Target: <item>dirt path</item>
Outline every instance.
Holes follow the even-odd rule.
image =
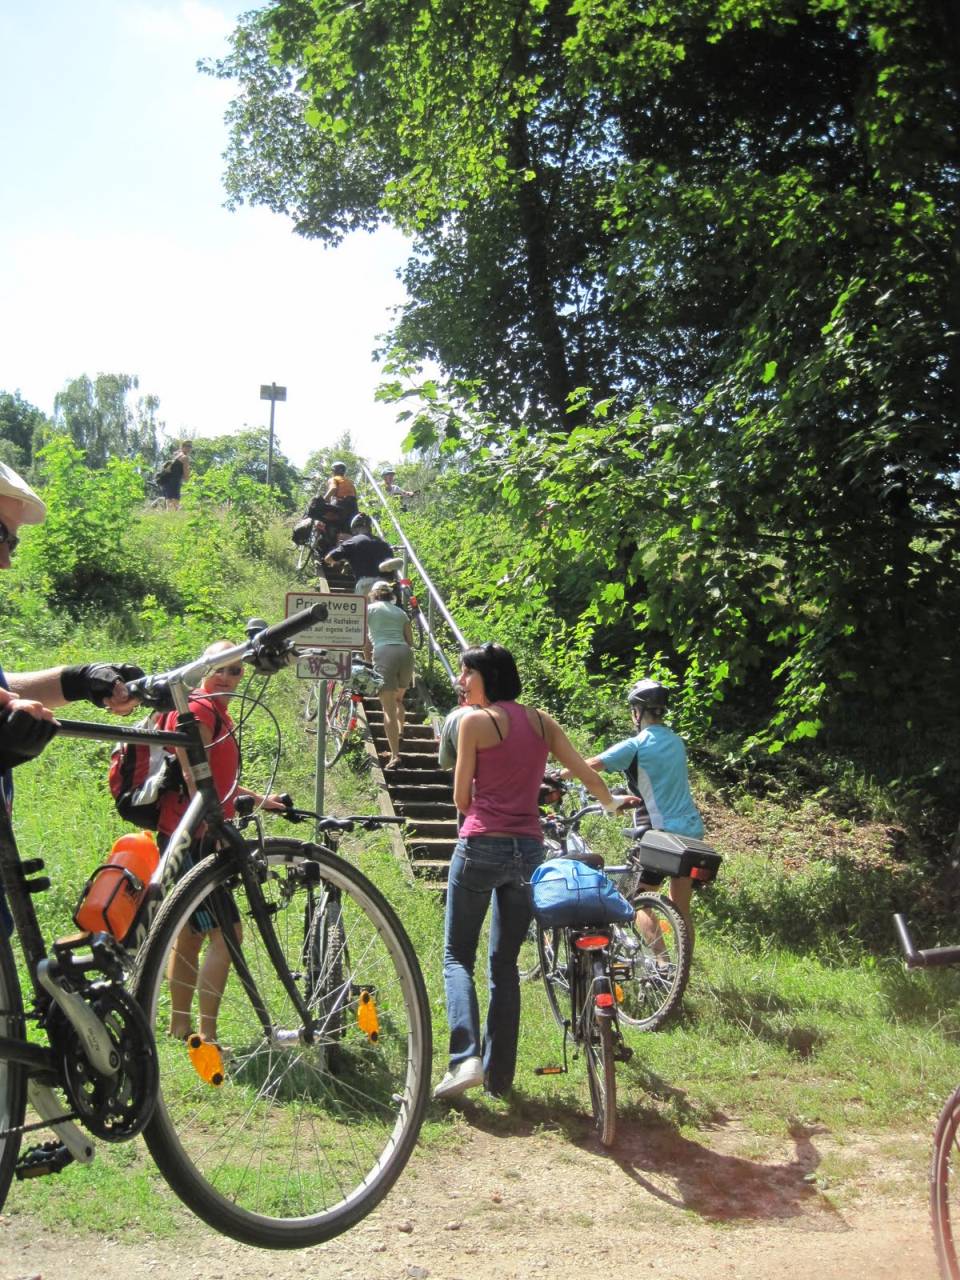
[[[483,1108],[467,1106],[449,1146],[417,1155],[386,1202],[349,1234],[313,1249],[290,1254],[263,1253],[225,1240],[187,1217],[175,1240],[138,1241],[40,1229],[31,1217],[15,1212],[0,1218],[0,1280],[73,1280],[81,1273],[102,1280],[137,1280],[178,1275],[187,1280],[280,1280],[307,1275],[375,1280],[516,1280],[532,1276],[577,1278],[595,1267],[614,1273],[627,1259],[631,1272],[712,1280],[772,1280],[814,1274],[818,1280],[881,1280],[908,1275],[914,1280],[937,1280],[926,1214],[924,1176],[927,1140],[890,1137],[840,1146],[825,1134],[799,1130],[781,1144],[762,1144],[735,1121],[688,1139],[671,1130],[626,1124],[612,1154],[605,1153],[585,1131],[581,1143],[532,1125],[506,1136]]]

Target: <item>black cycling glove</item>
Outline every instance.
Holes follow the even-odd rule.
[[[122,663],[113,664],[103,663],[93,663],[84,665],[64,667],[61,673],[61,686],[64,698],[68,701],[86,699],[100,707],[104,707],[107,701],[113,694],[117,681],[125,683],[143,676],[144,672],[138,665]]]
[[[22,710],[8,711],[5,707],[0,709],[0,769],[13,768],[39,755],[59,727],[53,721],[37,718]]]

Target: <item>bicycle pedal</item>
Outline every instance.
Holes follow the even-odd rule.
[[[626,1044],[622,1044],[619,1048],[614,1051],[613,1056],[615,1061],[622,1062],[628,1062],[633,1058],[634,1050]]]
[[[74,1157],[65,1144],[54,1139],[36,1145],[21,1153],[14,1170],[15,1177],[19,1180],[56,1174],[73,1162]]]
[[[567,1073],[567,1068],[563,1066],[543,1066],[534,1068],[534,1074],[538,1076],[558,1075]]]

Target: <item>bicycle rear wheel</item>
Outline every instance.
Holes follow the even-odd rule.
[[[427,1102],[432,1053],[429,1005],[415,953],[393,910],[369,881],[345,861],[320,848],[295,841],[267,840],[263,852],[252,842],[248,850],[259,866],[270,925],[287,961],[288,973],[278,975],[231,856],[219,853],[199,863],[164,904],[138,963],[134,987],[157,1037],[160,1060],[160,1090],[156,1111],[143,1136],[158,1167],[183,1202],[213,1227],[245,1243],[276,1248],[302,1248],[341,1233],[369,1212],[389,1190],[413,1151]],[[216,1025],[226,1075],[220,1088],[206,1083],[194,1069],[185,1046],[167,1036],[171,999],[166,973],[171,954],[196,909],[203,907],[229,932],[231,899],[237,903],[243,935],[240,950],[255,991],[252,996],[234,962],[230,967]],[[312,948],[311,930],[323,901],[337,900],[341,916],[325,932],[345,939],[334,960]],[[282,976],[301,993],[309,982],[308,1004],[318,1024],[314,1043],[304,1042],[302,1023]]]
[[[960,1086],[948,1099],[940,1113],[934,1135],[934,1145],[930,1173],[930,1209],[934,1240],[941,1276],[946,1280],[960,1280],[960,1257],[958,1253],[958,1236],[960,1232],[960,1122]]]
[[[616,1082],[613,1037],[613,1020],[609,1011],[601,1012],[596,1007],[591,983],[585,997],[583,1009],[583,1042],[595,1128],[602,1144],[607,1147],[613,1145],[616,1133]]]
[[[685,921],[675,906],[659,893],[641,893],[630,900],[638,912],[637,923],[619,926],[615,929],[611,946],[611,959],[620,1021],[638,1030],[652,1031],[661,1026],[680,1005],[688,981],[691,961],[689,934]]]
[[[0,1059],[0,1210],[4,1205],[19,1153],[21,1138],[19,1130],[24,1120],[26,1101],[26,1068],[21,1064]],[[15,962],[10,941],[0,929],[0,1035],[14,1039],[26,1039],[21,994]]]
[[[539,971],[542,978],[551,1010],[558,1025],[563,1028],[569,1020],[570,998],[569,975],[569,935],[564,928],[544,929],[537,926],[537,948],[539,959]]]

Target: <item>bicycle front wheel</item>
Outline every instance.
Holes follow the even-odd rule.
[[[19,1131],[24,1121],[26,1098],[26,1068],[21,1064],[0,1059],[0,1210],[4,1206],[20,1149],[21,1135]],[[15,962],[10,943],[4,932],[0,928],[0,1036],[21,1040],[26,1039],[21,994]]]
[[[602,1144],[606,1147],[612,1146],[616,1136],[616,1082],[613,1037],[613,1019],[609,1012],[603,1013],[598,1011],[593,1001],[592,993],[588,993],[583,1015],[584,1023],[584,1049],[595,1128]]]
[[[957,1236],[960,1232],[960,1128],[960,1086],[949,1097],[942,1110],[934,1133],[934,1146],[930,1174],[930,1205],[933,1234],[941,1276],[946,1280],[960,1280],[960,1261]]]
[[[613,933],[611,948],[612,971],[615,983],[620,1021],[638,1030],[651,1031],[661,1026],[680,1005],[689,977],[691,958],[689,932],[681,914],[671,902],[660,894],[650,892],[637,895],[631,900],[637,912],[634,924],[617,926]]]
[[[256,921],[232,854],[216,854],[197,865],[164,904],[139,961],[134,987],[157,1037],[160,1062],[160,1094],[144,1139],[162,1173],[183,1202],[213,1227],[247,1244],[294,1249],[322,1242],[352,1226],[382,1199],[405,1165],[413,1149],[427,1104],[432,1053],[429,1005],[416,956],[398,918],[378,890],[350,864],[317,846],[269,839],[262,850],[253,842],[247,850],[259,869],[268,922],[285,960],[279,973]],[[168,971],[182,973],[181,936],[212,920],[233,938],[243,934],[225,980],[207,969],[203,952],[191,976],[201,998],[223,987],[216,1032],[223,1060],[223,1079],[218,1088],[202,1079],[183,1043],[170,1039],[171,993]],[[304,993],[317,1029],[310,1044],[289,989]],[[321,930],[317,913],[335,901],[339,915]],[[178,985],[178,1010],[197,1007]]]

